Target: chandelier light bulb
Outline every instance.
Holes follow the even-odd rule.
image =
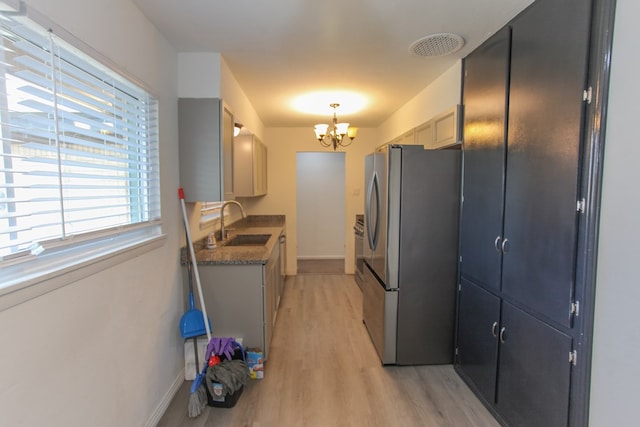
[[[334,151],[336,150],[338,146],[345,147],[351,144],[357,133],[357,128],[353,127],[350,127],[350,123],[338,123],[336,113],[336,109],[341,104],[335,103],[331,103],[330,106],[334,111],[331,125],[325,124],[318,124],[314,126],[314,130],[317,140],[325,147],[333,147]],[[344,137],[346,136],[350,137],[348,141]]]

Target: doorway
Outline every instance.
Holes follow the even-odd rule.
[[[298,273],[333,273],[340,274],[344,273],[345,244],[345,203],[346,196],[345,153],[337,152],[326,153],[312,152],[299,152],[296,157],[297,203],[297,249]]]

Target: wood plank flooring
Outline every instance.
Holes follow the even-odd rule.
[[[158,425],[162,427],[248,426],[259,427],[397,426],[401,427],[424,426],[472,426],[491,427],[499,425],[455,373],[450,365],[432,366],[382,367],[361,319],[362,294],[351,275],[321,275],[305,274],[287,278],[271,346],[270,358],[266,363],[264,380],[251,380],[234,408],[207,408],[198,418],[190,419],[186,416],[190,382],[185,382],[175,397]]]

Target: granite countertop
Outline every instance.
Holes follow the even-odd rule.
[[[284,233],[285,215],[251,215],[225,227],[229,232],[229,239],[238,234],[270,234],[271,236],[265,245],[257,246],[225,246],[223,241],[217,241],[217,248],[211,249],[206,248],[206,237],[193,243],[196,255],[196,261],[198,265],[225,265],[266,264],[275,246],[279,244],[279,236]],[[181,250],[181,264],[186,264],[186,255],[184,246]]]

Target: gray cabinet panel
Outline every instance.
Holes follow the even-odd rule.
[[[504,234],[510,243],[504,261],[502,289],[505,294],[563,325],[570,326],[570,306],[574,282],[574,270],[577,240],[577,210],[581,133],[583,108],[582,93],[586,86],[586,73],[590,4],[582,0],[538,1],[530,10],[514,23],[512,32],[511,76],[509,109],[508,158]]]
[[[500,414],[514,426],[529,427],[547,427],[566,426],[569,418],[569,401],[571,366],[569,356],[572,346],[572,338],[503,301],[502,315],[499,374],[497,404]]]
[[[457,345],[458,351],[456,362],[458,368],[462,370],[465,376],[473,382],[475,387],[488,402],[494,402],[496,389],[498,348],[498,339],[500,308],[500,298],[467,281],[463,280],[459,294],[459,317],[457,337]]]
[[[487,288],[500,290],[502,253],[495,248],[501,244],[503,219],[503,195],[505,171],[505,156],[506,150],[505,129],[508,75],[509,41],[510,31],[506,29],[497,33],[464,60],[464,173],[462,217],[462,232],[460,241],[461,275]]]
[[[263,275],[264,266],[259,264],[251,265],[199,265],[199,271],[206,307],[211,320],[213,336],[221,336],[242,337],[244,346],[266,349],[268,344],[265,338],[265,324],[266,308],[264,304]]]
[[[267,194],[267,148],[254,134],[243,134],[237,136],[234,140],[234,148],[233,152],[234,158],[234,192],[236,197],[250,197],[261,196]]]
[[[179,103],[179,144],[180,186],[184,188],[186,201],[190,202],[201,201],[219,201],[233,199],[233,117],[229,109],[220,99],[196,98],[180,98]]]

